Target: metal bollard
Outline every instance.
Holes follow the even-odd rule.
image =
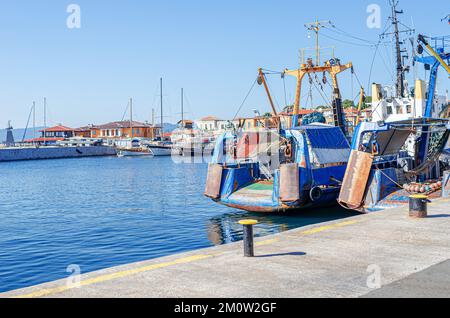
[[[244,226],[244,256],[247,257],[253,257],[255,256],[254,251],[254,239],[253,226],[259,223],[255,220],[242,220],[238,223]]]
[[[409,214],[411,218],[426,218],[428,215],[427,203],[431,203],[426,195],[411,195],[409,199]]]

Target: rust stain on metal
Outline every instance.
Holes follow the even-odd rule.
[[[300,200],[299,177],[299,172],[297,164],[284,164],[286,165],[281,165],[280,170],[280,200],[283,202],[295,202]]]
[[[357,151],[352,151],[343,182],[339,198],[340,204],[352,209],[358,209],[363,206],[365,197],[366,190],[373,162],[373,156],[369,153]]]
[[[222,179],[223,168],[221,165],[215,164],[210,164],[208,168],[208,173],[206,185],[205,196],[210,197],[208,198],[216,199],[220,198],[220,195]]]

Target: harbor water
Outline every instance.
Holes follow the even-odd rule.
[[[242,229],[237,221],[248,216],[258,219],[261,223],[255,230],[256,236],[264,236],[300,227],[355,215],[338,207],[303,212],[295,215],[267,215],[249,214],[216,204],[203,196],[207,169],[207,164],[175,164],[171,158],[124,158],[108,157],[104,158],[90,158],[0,163],[0,275],[0,292],[8,291],[68,277],[76,267],[83,273],[183,252],[242,240]]]

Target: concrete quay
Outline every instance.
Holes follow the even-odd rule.
[[[63,280],[1,294],[0,297],[37,298],[110,298],[154,298],[165,297],[188,298],[219,297],[242,298],[272,298],[389,297],[450,297],[450,199],[442,199],[429,204],[429,217],[425,219],[411,219],[406,208],[393,209],[303,228],[297,229],[256,240],[256,258],[244,258],[242,242],[200,250],[108,269],[82,275],[80,285],[73,285]]]

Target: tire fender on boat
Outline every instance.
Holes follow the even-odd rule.
[[[319,187],[313,187],[310,192],[310,197],[313,202],[317,202],[318,201],[322,198],[323,192],[321,188]]]

